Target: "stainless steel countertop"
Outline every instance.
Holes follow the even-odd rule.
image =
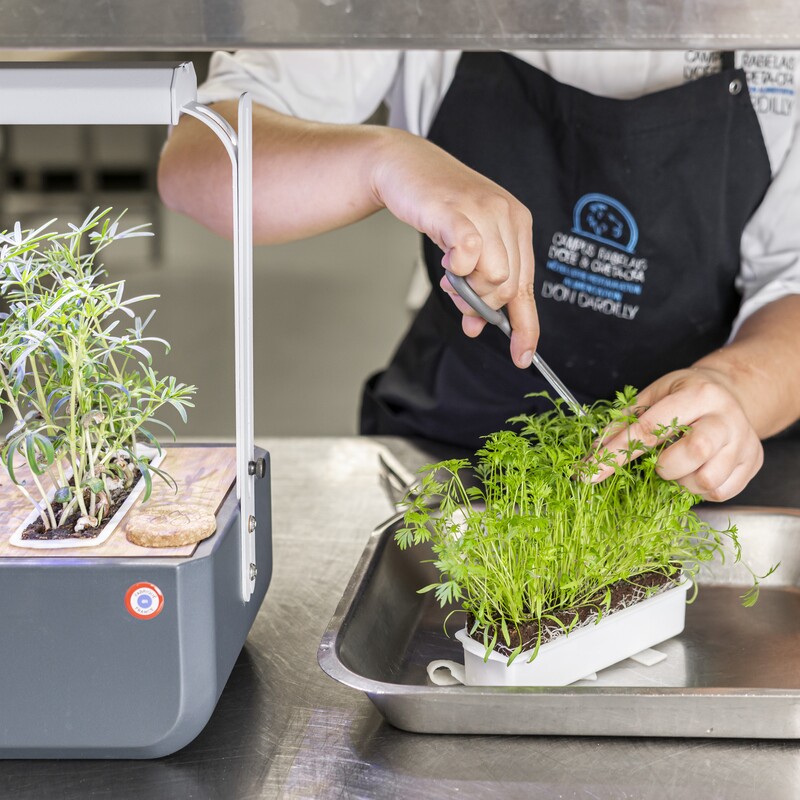
[[[775,741],[532,737],[430,736],[403,733],[387,724],[365,696],[341,686],[322,673],[316,662],[317,646],[372,528],[390,515],[391,508],[378,480],[378,443],[355,438],[267,439],[273,465],[275,571],[267,598],[210,723],[194,742],[175,755],[156,761],[0,761],[0,798],[75,800],[114,798],[254,800],[258,798],[451,798],[654,798],[795,799],[800,785],[800,743]],[[798,443],[777,443],[768,459],[763,484],[773,504],[788,505],[799,496]],[[386,440],[400,460],[414,468],[426,457],[406,442]],[[777,495],[776,483],[782,484],[785,495]],[[758,502],[757,492],[747,499]]]
[[[274,47],[303,47],[491,49],[557,48],[740,49],[800,46],[800,20],[794,0],[671,0],[482,0],[212,0],[58,0],[3,0],[0,49],[175,51]]]

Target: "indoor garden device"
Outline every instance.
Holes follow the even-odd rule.
[[[232,163],[234,233],[236,421],[235,480],[232,456],[225,485],[217,486],[216,534],[181,552],[144,549],[134,554],[108,556],[87,548],[71,551],[3,550],[0,559],[0,638],[0,668],[5,678],[0,700],[0,756],[15,758],[147,758],[170,754],[191,741],[208,722],[265,595],[271,575],[271,505],[268,454],[254,445],[253,398],[252,225],[252,103],[245,93],[239,101],[237,130],[211,109],[196,102],[196,75],[191,63],[9,64],[0,67],[0,124],[176,124],[187,113],[209,126],[225,146]],[[0,539],[8,538],[15,523],[0,501]]]

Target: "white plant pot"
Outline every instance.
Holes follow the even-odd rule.
[[[485,644],[470,637],[465,628],[455,634],[464,647],[464,684],[478,686],[565,686],[639,653],[681,633],[685,622],[686,595],[692,581],[684,580],[680,585],[659,593],[632,606],[603,616],[598,623],[585,625],[542,645],[535,659],[529,662],[532,651],[523,652],[508,666],[508,657],[492,651],[485,662]]]
[[[11,545],[27,549],[65,549],[95,547],[107,541],[144,490],[145,485],[144,480],[140,478],[122,505],[97,536],[90,538],[46,539],[37,540],[23,539],[22,535],[26,528],[40,516],[40,512],[36,510],[32,511],[16,529],[9,539]],[[150,464],[156,467],[160,466],[167,453],[163,451],[150,459]],[[51,501],[55,493],[55,488],[48,496]]]

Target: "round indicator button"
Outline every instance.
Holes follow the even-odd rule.
[[[147,582],[139,582],[129,588],[125,596],[125,602],[126,608],[131,615],[138,619],[151,619],[157,616],[163,609],[164,597],[160,589],[154,584]]]

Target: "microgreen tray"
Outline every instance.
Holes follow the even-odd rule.
[[[463,660],[462,646],[453,636],[464,620],[456,613],[445,624],[446,610],[440,609],[431,594],[418,594],[416,590],[436,579],[431,565],[420,562],[428,557],[421,547],[401,552],[392,539],[402,520],[396,516],[372,534],[319,647],[319,664],[335,680],[366,693],[390,723],[405,730],[427,733],[725,737],[800,739],[800,512],[793,510],[708,505],[699,514],[718,528],[729,520],[736,524],[751,568],[761,573],[780,560],[780,569],[762,584],[760,599],[753,608],[743,608],[739,598],[753,583],[742,565],[713,563],[698,575],[699,595],[687,609],[684,633],[657,646],[668,658],[648,668],[629,659],[599,673],[596,681],[579,681],[567,687],[502,687],[434,686],[427,677],[426,664],[437,659]]]

